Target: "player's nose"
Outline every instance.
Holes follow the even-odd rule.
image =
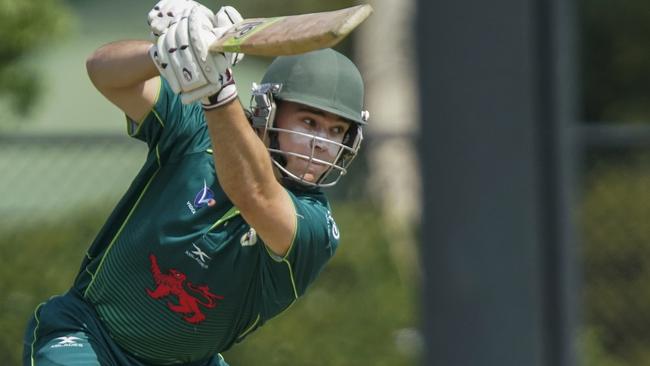
[[[327,150],[328,148],[327,138],[326,134],[325,134],[321,132],[315,134],[312,138],[310,142],[310,147],[314,149],[323,150]]]

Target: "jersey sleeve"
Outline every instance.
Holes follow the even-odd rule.
[[[290,192],[296,210],[297,220],[297,230],[291,248],[285,257],[292,265],[298,293],[302,295],[306,289],[315,279],[329,259],[333,256],[338,247],[340,235],[338,228],[331,214],[331,210],[326,202],[320,201],[308,196],[297,196]]]
[[[198,103],[187,105],[182,104],[179,96],[174,93],[166,80],[161,77],[161,84],[156,101],[150,112],[139,123],[127,117],[127,131],[130,136],[147,143],[149,148],[157,147],[160,152],[179,152],[185,146],[179,143],[180,139],[190,140],[198,131],[205,126],[205,118]]]
[[[266,247],[265,259],[266,265],[264,290],[267,307],[266,316],[272,316],[283,310],[305,292],[309,285],[313,283],[325,265],[332,257],[338,247],[340,236],[337,226],[331,214],[330,208],[326,201],[317,199],[311,196],[299,196],[289,191],[296,210],[297,229],[289,251],[284,257],[277,256]]]

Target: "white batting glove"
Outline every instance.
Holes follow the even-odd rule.
[[[234,25],[242,21],[244,19],[241,15],[234,7],[230,6],[222,6],[219,10],[215,15],[215,27],[228,29]],[[226,58],[230,60],[232,66],[234,66],[244,58],[244,54],[240,53],[226,53]]]
[[[168,29],[170,25],[179,21],[183,17],[187,17],[192,8],[198,6],[203,8],[206,13],[212,14],[212,11],[204,6],[193,0],[160,0],[148,13],[147,21],[150,27],[152,37],[156,39],[164,32]]]
[[[214,27],[217,18],[195,6],[190,11],[188,17],[181,17],[176,23],[172,23],[161,35],[155,45],[151,47],[150,54],[161,75],[169,82],[170,86],[175,93],[180,94],[183,103],[188,104],[200,99],[216,95],[212,100],[217,100],[219,105],[226,103],[237,96],[236,88],[230,67],[240,58],[237,54],[209,53],[209,46],[226,32],[233,23],[227,21],[227,26],[221,27]],[[210,102],[209,105],[214,106],[215,102]]]
[[[228,103],[236,98],[238,95],[233,73],[231,68],[227,68],[224,72],[220,72],[219,79],[219,84],[211,84],[194,91],[182,94],[181,99],[186,103],[190,103],[196,100],[200,99],[204,110],[208,110],[216,108]],[[219,33],[219,38],[235,24],[240,22],[244,19],[239,12],[232,6],[222,6],[214,17],[216,26],[215,33]],[[244,54],[238,53],[225,53],[224,56],[226,60],[232,67],[243,59]],[[220,89],[215,87],[221,85]]]
[[[215,28],[229,27],[244,20],[241,14],[232,6],[222,6],[217,13],[213,15],[210,9],[193,0],[161,0],[148,12],[148,23],[150,27],[151,35],[155,40],[170,27],[170,25],[178,22],[181,18],[189,16],[190,11],[197,6],[203,8],[200,10],[206,14],[214,17],[213,23]],[[231,64],[235,65],[243,59],[244,55],[240,53],[227,53],[226,57],[231,59]]]
[[[193,41],[193,35],[203,34],[206,38],[202,40],[207,42],[207,45],[198,45],[200,59],[215,60],[218,65],[221,65],[224,58],[230,65],[224,70],[219,68],[218,83],[211,80],[210,84],[195,90],[181,94],[181,100],[186,104],[200,99],[204,110],[208,110],[216,108],[225,104],[233,100],[237,97],[237,90],[231,67],[240,61],[245,55],[237,53],[221,53],[211,54],[207,51],[207,47],[220,37],[234,24],[240,22],[242,18],[238,11],[230,6],[224,6],[219,10],[215,16],[215,22],[218,26],[212,29],[212,33],[218,36],[212,39],[209,33],[204,32],[199,26],[202,22],[200,20],[201,14],[193,14],[190,18],[190,32]],[[202,38],[196,37],[198,41]]]
[[[204,110],[211,110],[226,104],[237,98],[238,93],[234,78],[231,69],[227,69],[225,73],[221,75],[222,79],[222,87],[215,93],[210,94],[208,90],[204,93],[200,93],[202,106]],[[199,92],[191,92],[192,95],[187,95],[186,98],[195,98],[199,96]]]
[[[224,73],[220,75],[221,79],[220,84],[208,84],[195,90],[181,93],[181,100],[184,104],[188,104],[201,99],[201,103],[204,110],[208,110],[216,108],[228,103],[236,98],[238,94],[234,78],[231,69],[227,69]]]
[[[190,44],[188,18],[181,18],[177,23],[173,23],[159,38],[155,46],[150,48],[150,55],[158,68],[160,73],[169,83],[173,91],[177,94],[190,91],[201,87],[209,83],[208,79],[204,75],[198,60]]]

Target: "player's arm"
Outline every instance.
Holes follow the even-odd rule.
[[[152,43],[145,41],[119,41],[102,46],[88,58],[86,64],[88,73],[94,85],[105,97],[122,110],[134,121],[141,121],[155,104],[161,82],[159,75],[159,70],[149,54]],[[148,12],[148,22],[151,33],[156,39],[168,29],[171,25],[176,23],[193,8],[199,6],[211,15],[211,11],[192,0],[161,0]]]
[[[241,19],[241,15],[233,7],[222,7],[214,16],[198,7],[191,10],[188,16],[171,25],[160,37],[153,53],[155,64],[173,88],[179,89],[182,102],[188,103],[201,99],[205,112],[206,120],[213,147],[216,172],[220,185],[244,218],[257,232],[271,251],[278,255],[284,256],[290,247],[297,227],[296,212],[289,194],[276,179],[268,151],[251,127],[237,98],[237,92],[230,68],[240,58],[235,54],[208,54],[208,47],[234,23]]]
[[[284,256],[290,248],[297,228],[296,211],[290,196],[274,175],[273,166],[268,151],[247,120],[239,101],[234,101],[205,113],[210,134],[213,143],[215,166],[220,184],[230,199],[239,209],[244,218],[257,232],[274,254]]]
[[[89,77],[97,89],[110,101],[123,111],[134,121],[140,121],[151,109],[155,103],[161,83],[157,69],[150,57],[148,51],[151,46],[151,42],[143,41],[118,41],[104,46],[95,51],[86,61],[86,66]]]

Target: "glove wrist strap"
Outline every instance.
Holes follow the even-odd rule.
[[[229,68],[224,75],[224,79],[227,79],[219,90],[219,91],[214,94],[210,95],[206,97],[202,98],[201,102],[203,110],[211,110],[222,106],[232,101],[237,98],[237,90],[236,86],[235,81]]]

